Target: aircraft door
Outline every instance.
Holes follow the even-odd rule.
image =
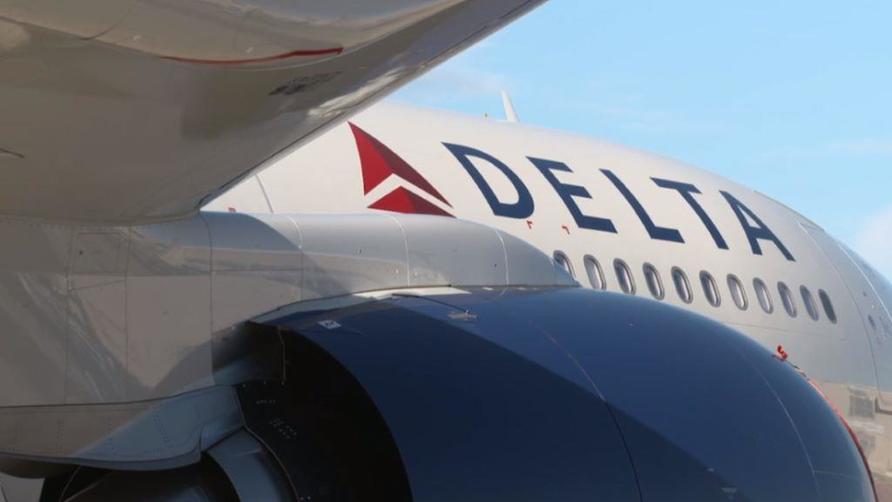
[[[877,404],[878,409],[882,408],[892,414],[892,321],[889,310],[892,306],[892,286],[855,253],[831,237],[819,228],[803,225],[803,227],[827,256],[836,269],[848,290],[861,318],[860,321],[867,336],[876,368],[880,400]],[[839,316],[845,312],[838,312]]]

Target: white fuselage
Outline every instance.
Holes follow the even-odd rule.
[[[622,281],[634,283],[634,293],[704,314],[740,330],[774,351],[781,345],[788,358],[818,382],[858,435],[876,475],[892,470],[891,438],[887,431],[892,425],[892,320],[889,316],[892,291],[885,280],[811,221],[770,198],[718,176],[668,159],[592,139],[519,125],[381,103],[290,154],[211,203],[207,210],[256,213],[362,213],[381,209],[448,215],[488,225],[519,237],[551,255],[567,256],[569,270],[583,286],[623,292]],[[756,283],[766,285],[761,303]],[[675,284],[683,273],[688,286]],[[782,295],[789,289],[789,310]]]

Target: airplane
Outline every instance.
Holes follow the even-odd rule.
[[[260,214],[354,214],[386,212],[429,215],[477,222],[520,238],[554,258],[554,262],[584,287],[644,298],[701,314],[739,331],[771,350],[776,350],[806,372],[838,410],[855,433],[877,481],[890,479],[889,437],[884,433],[892,424],[892,349],[888,345],[892,337],[892,284],[848,247],[828,235],[820,226],[777,201],[711,173],[659,156],[581,136],[516,123],[385,102],[374,106],[271,165],[209,204],[206,211]],[[505,115],[517,117],[511,105]]]
[[[657,156],[561,132],[382,103],[379,98],[541,3],[527,0],[391,0],[303,2],[268,0],[84,0],[75,6],[48,0],[2,0],[0,6],[0,226],[0,500],[127,500],[880,500],[888,485],[890,286],[867,264],[808,220],[780,204],[719,177]]]

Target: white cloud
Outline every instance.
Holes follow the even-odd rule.
[[[539,99],[546,100],[554,107],[560,107],[567,113],[578,116],[583,114],[595,121],[615,129],[650,135],[706,134],[726,130],[725,124],[693,115],[683,110],[675,110],[667,107],[668,103],[652,98],[645,92],[641,92],[639,83],[612,79],[604,77],[596,79],[584,81],[577,85],[569,84],[565,86],[570,92],[555,93],[553,89],[540,90]]]
[[[492,66],[485,56],[491,46],[489,41],[483,41],[450,60],[440,65],[399,91],[394,95],[401,99],[429,106],[445,106],[484,97],[499,99],[499,91],[516,88],[507,76],[483,68]]]
[[[861,139],[859,140],[854,140],[834,143],[828,146],[829,151],[836,153],[843,153],[864,156],[892,156],[892,140],[884,139]]]
[[[447,64],[442,67],[435,69],[412,84],[402,93],[413,95],[412,97],[434,97],[438,98],[445,95],[451,99],[491,95],[498,96],[499,91],[508,87],[508,80],[500,75],[473,67],[466,64]]]
[[[862,225],[856,236],[854,244],[856,251],[889,279],[892,280],[892,205],[868,218]]]
[[[590,105],[595,116],[625,130],[648,134],[663,134],[667,133],[680,134],[692,134],[717,132],[725,128],[720,124],[706,120],[702,120],[677,114],[666,110],[631,104],[594,104]]]
[[[760,157],[768,162],[781,162],[775,168],[796,169],[813,169],[810,161],[825,160],[831,157],[848,159],[869,157],[876,158],[892,158],[892,139],[864,138],[863,139],[845,140],[809,146],[788,146],[774,149],[763,153]],[[888,167],[883,166],[884,173]]]

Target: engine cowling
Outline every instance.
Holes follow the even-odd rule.
[[[375,407],[392,438],[413,500],[538,500],[874,500],[874,491],[863,458],[844,424],[798,369],[734,330],[681,309],[627,296],[574,289],[482,289],[421,297],[397,296],[332,312],[283,314],[266,320],[266,325],[289,330],[290,351],[297,367],[300,356],[318,349],[352,376]]]
[[[48,485],[67,490],[62,500],[96,500],[140,494],[145,500],[166,500],[169,494],[207,500],[242,499],[472,501],[610,500],[615,501],[762,500],[795,501],[875,500],[871,478],[856,443],[832,408],[793,365],[728,327],[683,310],[639,298],[572,288],[469,288],[465,289],[394,295],[375,300],[360,300],[337,310],[296,307],[258,318],[251,336],[256,345],[245,368],[259,362],[268,376],[236,385],[245,428],[207,450],[201,464],[161,473],[77,473]]]

